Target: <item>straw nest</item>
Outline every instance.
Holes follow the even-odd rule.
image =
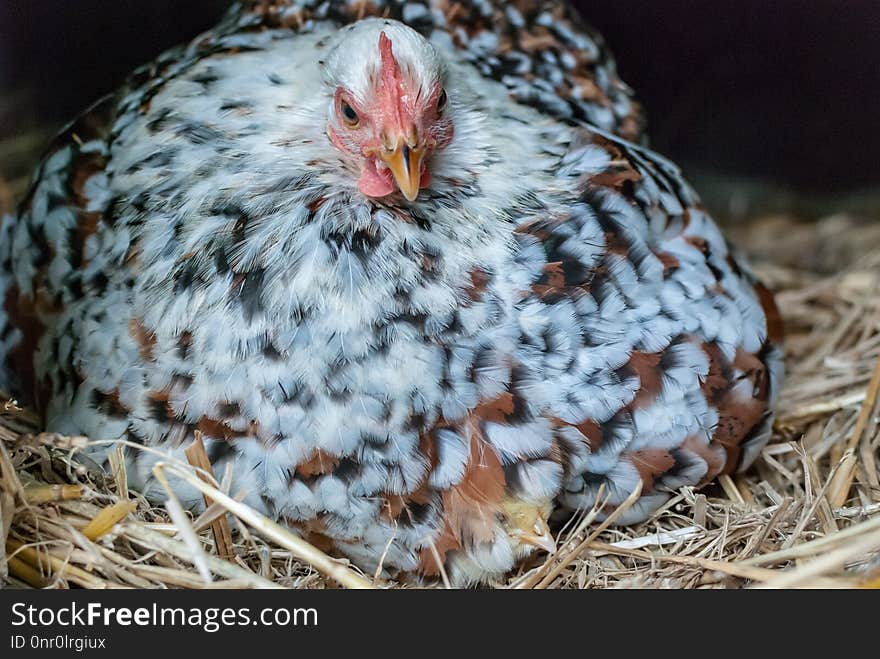
[[[776,291],[786,325],[787,376],[773,439],[757,463],[745,476],[727,477],[701,491],[684,487],[646,523],[626,528],[595,521],[595,511],[585,511],[560,531],[558,554],[526,565],[497,587],[530,588],[880,587],[880,482],[878,476],[880,361],[880,225],[845,215],[805,224],[784,216],[764,216],[728,228],[736,242],[750,252],[758,273]],[[168,461],[160,477],[172,472],[201,488],[208,504],[200,515],[183,510],[171,491],[165,506],[157,507],[127,487],[121,447],[114,455],[112,473],[105,473],[79,451],[90,440],[42,433],[35,415],[0,394],[0,538],[7,551],[0,553],[0,586],[115,588],[251,588],[405,587],[356,570],[345,561],[332,559],[237,500],[223,474],[213,474],[198,440],[188,452],[189,465]],[[0,178],[0,198],[21,194],[20,180],[7,187]]]

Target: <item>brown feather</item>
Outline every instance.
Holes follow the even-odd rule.
[[[17,287],[13,286],[6,291],[4,302],[4,308],[11,326],[19,328],[22,334],[22,340],[7,354],[8,368],[20,378],[22,391],[33,397],[33,401],[38,410],[43,412],[51,394],[51,387],[46,383],[37,382],[34,359],[40,340],[47,329],[41,318],[41,311],[50,306],[43,288],[37,289],[37,301],[20,295]]]
[[[597,422],[591,419],[586,420],[577,424],[568,423],[556,417],[551,417],[550,422],[557,428],[565,426],[573,427],[578,430],[585,439],[587,445],[592,452],[596,452],[603,445],[603,435],[601,427]]]
[[[774,344],[781,345],[784,339],[784,324],[773,294],[768,288],[759,282],[754,287],[760,303],[764,311],[766,319],[769,340]]]
[[[464,291],[472,301],[479,301],[483,296],[491,279],[490,275],[478,267],[471,270],[469,276],[471,283]]]
[[[708,373],[701,385],[701,389],[708,403],[713,406],[717,406],[731,385],[729,368],[725,368],[725,361],[721,352],[717,345],[710,343],[703,343],[702,348],[708,357],[709,365]]]
[[[638,472],[644,485],[644,490],[648,491],[653,488],[655,480],[672,468],[675,464],[675,459],[668,451],[661,449],[644,449],[627,454],[629,459]]]
[[[727,460],[725,451],[722,446],[714,442],[708,443],[704,440],[695,436],[690,436],[682,443],[681,448],[687,450],[703,459],[707,465],[707,472],[701,480],[698,486],[705,485],[721,473],[725,466]]]
[[[676,268],[680,267],[680,263],[677,257],[667,252],[655,252],[655,255],[660,261],[663,266],[664,272],[664,276]]]
[[[506,479],[500,459],[492,447],[487,444],[480,433],[478,419],[472,418],[466,422],[470,432],[470,452],[461,481],[442,493],[443,515],[443,529],[433,544],[443,563],[448,552],[460,549],[468,543],[490,541],[494,536],[494,529],[505,491]],[[430,547],[425,547],[420,554],[420,570],[427,575],[438,575],[439,567]]]
[[[630,405],[631,409],[637,409],[649,406],[659,396],[662,386],[662,373],[660,367],[661,353],[648,353],[636,351],[631,355],[628,363],[625,368],[639,378],[640,387]]]
[[[139,346],[139,354],[144,361],[154,361],[153,350],[156,343],[156,338],[155,333],[151,330],[147,329],[139,318],[132,318],[129,322],[129,334]]]
[[[295,470],[297,474],[307,478],[332,472],[339,465],[339,458],[324,451],[318,450],[309,459],[296,465]]]
[[[751,385],[751,393],[744,397],[740,390],[732,388],[725,393],[718,406],[719,421],[713,439],[724,447],[728,455],[724,470],[725,474],[731,472],[738,466],[741,451],[740,446],[762,420],[768,409],[769,386],[766,368],[763,363],[756,355],[740,350],[735,357],[734,366]]]

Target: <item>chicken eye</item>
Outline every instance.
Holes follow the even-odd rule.
[[[353,127],[357,126],[359,119],[358,115],[349,103],[342,101],[340,105],[341,113],[345,122],[349,127]]]
[[[438,97],[437,102],[437,110],[438,114],[443,112],[447,104],[448,97],[445,89],[442,89]]]

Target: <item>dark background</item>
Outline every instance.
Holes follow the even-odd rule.
[[[716,182],[720,186],[747,181],[808,196],[841,196],[880,189],[880,0],[595,0],[576,2],[585,18],[603,33],[617,57],[621,76],[636,90],[647,109],[652,143],[658,150],[682,163],[692,177]],[[130,69],[214,24],[226,5],[227,0],[0,0],[0,120],[0,137],[35,123],[58,126],[95,98],[115,87]]]

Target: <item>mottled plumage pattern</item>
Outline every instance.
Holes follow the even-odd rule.
[[[457,56],[473,65],[483,76],[501,82],[516,101],[536,108],[544,114],[566,121],[585,121],[633,141],[644,140],[644,119],[640,106],[634,102],[631,91],[618,77],[614,60],[601,35],[585,25],[567,2],[556,0],[423,0],[419,1],[377,0],[299,0],[252,0],[244,4],[255,16],[238,23],[250,20],[261,26],[309,29],[314,22],[329,20],[343,25],[368,17],[388,18],[405,22],[429,39],[437,32],[444,35],[440,38],[458,51]]]
[[[236,484],[247,503],[288,523],[321,548],[343,553],[370,571],[439,573],[438,556],[456,584],[499,578],[530,550],[510,532],[532,518],[593,506],[602,484],[614,506],[643,481],[645,493],[627,520],[643,519],[683,484],[698,485],[751,463],[769,436],[770,406],[781,379],[778,324],[771,297],[740,265],[674,164],[618,136],[638,137],[640,119],[597,36],[579,29],[560,3],[438,3],[260,3],[234,10],[220,27],[135,73],[126,90],[97,104],[67,129],[44,160],[18,217],[0,225],[0,360],[7,360],[7,385],[38,404],[51,430],[162,448],[180,456],[199,429],[218,474],[232,460]],[[406,36],[394,22],[361,21],[347,34],[338,24],[385,12],[419,27],[443,59],[455,138],[431,162],[432,181],[411,204],[398,194],[377,200],[364,197],[324,133],[328,100],[322,63],[356,34]],[[135,485],[151,491],[152,454],[130,449],[129,473]],[[180,485],[183,496],[195,506],[198,494]]]

